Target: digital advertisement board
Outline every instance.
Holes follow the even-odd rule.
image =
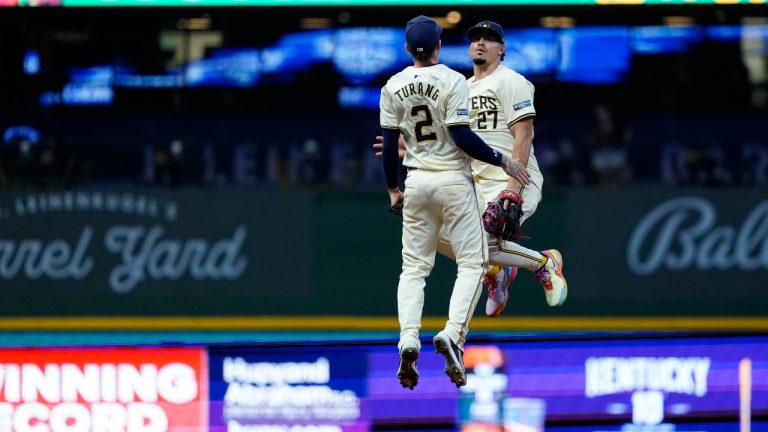
[[[399,359],[395,341],[309,342],[192,348],[109,348],[0,350],[0,431],[29,432],[344,432],[442,430],[469,432],[530,432],[545,431],[614,432],[768,432],[768,336],[597,335],[549,336],[490,337],[468,342],[464,355],[468,378],[466,387],[456,388],[444,374],[444,360],[425,338],[418,362],[420,381],[414,390],[402,388],[396,377]]]
[[[0,430],[20,432],[193,432],[206,430],[208,402],[206,354],[202,349],[174,348],[81,348],[77,349],[24,349],[0,350]]]
[[[210,370],[210,432],[363,432],[371,430],[368,404],[368,361],[367,348],[315,348],[292,348],[211,350],[209,354]]]
[[[520,341],[467,345],[464,359],[468,374],[468,385],[456,390],[443,373],[444,359],[423,347],[418,363],[421,378],[413,393],[402,388],[395,377],[398,361],[396,348],[375,348],[370,355],[370,390],[372,421],[376,424],[410,424],[423,426],[455,423],[462,431],[474,431],[503,426],[509,431],[534,431],[555,426],[584,426],[584,431],[668,431],[685,430],[716,431],[726,424],[736,431],[743,416],[753,426],[752,430],[764,430],[768,411],[768,339],[764,337],[707,338],[612,339],[598,340]],[[698,429],[689,429],[690,423],[699,423]]]
[[[390,6],[415,5],[419,6],[434,5],[466,5],[468,0],[315,0],[144,0],[2,0],[0,6],[152,6],[346,6]],[[714,4],[723,5],[746,4],[762,4],[766,0],[473,0],[472,4],[483,5],[577,5],[585,6],[592,5],[639,5]]]

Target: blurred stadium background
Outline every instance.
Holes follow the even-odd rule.
[[[768,431],[768,9],[762,0],[512,0],[379,2],[371,0],[0,0],[0,346],[0,430],[45,432],[114,431],[349,432],[420,430],[505,431]],[[523,275],[514,283],[505,314],[492,320],[476,313],[466,354],[470,386],[452,389],[426,343],[420,362],[422,381],[413,393],[399,388],[395,379],[397,326],[395,292],[400,265],[400,221],[388,216],[381,168],[370,147],[378,128],[378,91],[388,77],[408,63],[402,31],[405,21],[418,14],[434,16],[444,27],[441,61],[466,74],[471,73],[464,30],[484,18],[505,26],[508,64],[536,85],[536,155],[545,174],[544,200],[526,227],[529,248],[556,247],[563,252],[571,294],[563,308],[548,309],[538,284]],[[442,327],[456,265],[440,258],[427,284],[424,338]]]

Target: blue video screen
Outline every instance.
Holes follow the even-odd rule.
[[[505,38],[509,41],[506,45],[506,57],[503,63],[507,66],[526,76],[531,76],[554,73],[560,65],[561,48],[558,38],[558,33],[555,29],[537,28],[518,30],[505,30]]]
[[[113,101],[112,87],[166,88],[187,87],[255,87],[277,83],[296,83],[298,73],[322,64],[331,64],[344,88],[339,90],[339,105],[346,108],[376,109],[379,105],[365,88],[378,87],[392,74],[410,64],[410,59],[404,48],[404,35],[401,27],[351,27],[349,28],[310,30],[287,34],[271,45],[259,47],[222,47],[210,49],[204,57],[154,75],[141,74],[130,66],[96,65],[70,70],[70,81],[59,92],[49,92],[40,98],[42,104],[107,104]],[[525,76],[535,84],[539,80],[556,81],[589,85],[618,84],[627,78],[634,57],[686,52],[703,41],[724,42],[759,39],[768,47],[768,24],[711,26],[584,26],[565,28],[506,28],[506,59],[502,62]],[[468,52],[468,42],[459,40],[444,40],[440,56],[442,62],[468,76],[472,75],[472,64]],[[41,69],[39,55],[30,51],[24,59],[25,74],[37,74]]]
[[[690,26],[679,27],[661,26],[648,26],[635,28],[633,32],[632,43],[633,52],[640,54],[653,54],[678,53],[687,51],[690,45],[701,42],[704,37],[704,29],[700,27]]]
[[[466,344],[464,355],[468,385],[457,389],[444,374],[444,358],[434,352],[425,340],[417,363],[420,379],[414,390],[402,388],[396,377],[399,359],[395,342],[344,345],[313,343],[304,345],[251,348],[209,348],[210,405],[210,431],[222,432],[259,431],[268,429],[316,428],[324,431],[419,430],[442,428],[467,432],[508,430],[513,431],[665,432],[686,431],[715,432],[738,429],[746,421],[754,431],[765,431],[768,417],[768,336],[722,336],[710,337],[673,337],[582,338],[555,340],[500,339]]]

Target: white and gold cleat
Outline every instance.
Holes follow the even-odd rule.
[[[539,270],[535,273],[536,277],[544,288],[547,302],[551,306],[560,306],[565,302],[568,292],[567,282],[562,273],[563,261],[560,252],[554,249],[541,252],[547,259],[547,263]]]

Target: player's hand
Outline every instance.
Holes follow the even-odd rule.
[[[375,156],[380,157],[382,156],[383,140],[383,136],[375,136],[376,142],[372,146],[375,152]],[[398,140],[398,154],[400,159],[403,159],[405,156],[405,146],[404,137],[401,133]]]
[[[398,216],[402,216],[402,211],[404,199],[404,194],[397,188],[388,189],[390,200],[390,206],[389,211],[393,214]]]
[[[515,159],[508,158],[502,154],[502,167],[506,174],[518,181],[522,186],[529,185],[531,181],[530,176],[526,168]]]
[[[383,136],[376,136],[376,141],[372,146],[375,152],[375,156],[378,157],[382,157],[383,140]]]

